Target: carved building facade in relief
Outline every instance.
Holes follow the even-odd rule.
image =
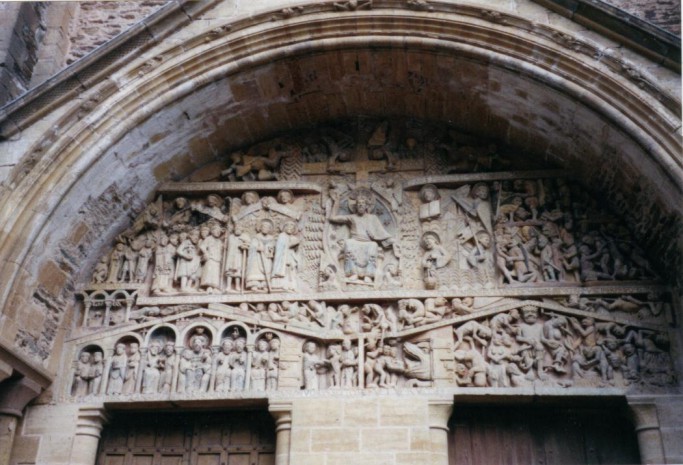
[[[356,120],[306,135],[262,143],[230,158],[226,169],[202,182],[167,183],[96,264],[90,284],[83,285],[81,321],[73,343],[72,384],[64,388],[65,397],[78,402],[94,398],[227,398],[238,396],[264,397],[275,391],[359,389],[560,387],[616,388],[624,392],[650,392],[676,385],[668,331],[672,316],[669,297],[623,223],[591,203],[578,181],[549,168],[532,171],[516,171],[504,149],[487,148],[489,162],[463,172],[457,162],[440,174],[429,174],[424,151],[434,149],[406,129],[405,121]],[[449,150],[459,149],[452,130],[434,125],[428,129],[440,148],[432,156],[451,162]]]

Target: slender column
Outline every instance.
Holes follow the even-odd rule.
[[[108,420],[108,416],[102,406],[89,406],[87,407],[82,407],[79,411],[76,430],[71,452],[71,457],[69,463],[72,465],[94,465],[97,458],[97,452],[102,429]]]
[[[448,424],[453,408],[453,401],[452,397],[447,397],[443,398],[429,399],[429,422],[431,446],[431,465],[448,465],[448,435],[449,431]]]
[[[19,420],[23,415],[24,409],[28,403],[40,394],[41,390],[40,385],[27,378],[22,378],[18,379],[5,381],[0,387],[0,465],[9,465],[17,426]]]
[[[665,463],[664,453],[662,439],[656,405],[653,398],[629,398],[628,403],[633,420],[637,437],[642,464],[654,464]]]
[[[276,420],[276,440],[275,465],[289,465],[291,437],[292,415],[291,417],[292,405],[291,401],[271,401],[269,408],[270,412]]]

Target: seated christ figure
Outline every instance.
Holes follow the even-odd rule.
[[[375,278],[378,256],[380,251],[379,247],[385,248],[394,247],[394,253],[398,256],[397,246],[390,234],[384,227],[377,215],[373,214],[371,210],[375,200],[374,195],[368,189],[358,189],[351,195],[351,200],[355,199],[355,205],[350,202],[350,208],[353,214],[331,216],[328,220],[332,223],[348,225],[350,232],[350,237],[344,241],[343,250],[344,272],[348,282],[360,282],[372,284]]]

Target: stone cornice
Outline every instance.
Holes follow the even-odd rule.
[[[23,356],[15,350],[14,350],[0,341],[0,361],[2,361],[14,368],[14,370],[44,388],[48,387],[51,383],[55,376],[54,374],[49,372]]]
[[[578,23],[627,45],[671,69],[680,72],[681,66],[681,39],[678,37],[620,9],[599,0],[532,0]]]

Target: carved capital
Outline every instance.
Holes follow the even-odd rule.
[[[292,401],[282,400],[277,401],[271,401],[269,404],[269,410],[276,421],[276,450],[275,465],[289,465],[291,440],[292,414]]]
[[[651,397],[629,397],[627,400],[638,439],[639,449],[641,457],[641,462],[645,464],[658,463],[665,463],[664,452],[655,398]]]
[[[271,401],[269,405],[269,411],[276,421],[276,432],[291,430],[292,420],[292,401]]]
[[[659,429],[659,422],[657,413],[657,409],[654,398],[648,397],[637,397],[635,398],[629,398],[628,403],[631,415],[636,431],[639,432],[654,429]]]
[[[104,426],[109,420],[109,416],[103,406],[86,406],[79,409],[76,432],[76,436],[88,436],[93,437],[99,440],[101,436],[101,432]]]
[[[442,398],[437,398],[429,399],[428,403],[429,411],[429,425],[430,429],[442,430],[446,432],[449,432],[448,423],[453,410],[453,401],[452,397],[446,397]]]
[[[21,417],[23,416],[23,411],[27,404],[41,393],[41,386],[37,383],[26,377],[15,380],[5,381],[0,387],[0,414]]]

